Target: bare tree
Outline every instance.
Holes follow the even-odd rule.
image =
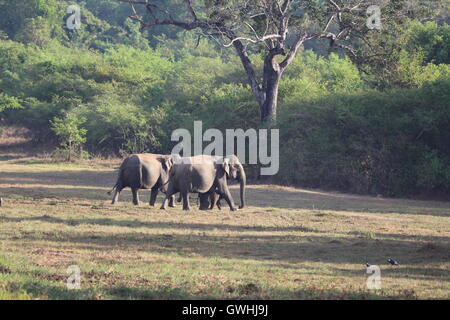
[[[252,92],[260,107],[261,122],[276,121],[279,82],[284,71],[290,64],[305,41],[316,39],[328,39],[331,47],[347,51],[351,58],[357,61],[358,57],[357,47],[361,44],[367,43],[365,35],[372,30],[366,25],[371,13],[367,9],[372,5],[380,5],[384,10],[381,23],[402,19],[407,11],[403,11],[405,4],[414,0],[271,0],[178,0],[178,4],[185,7],[184,13],[173,16],[176,11],[158,1],[144,0],[145,1],[119,0],[131,4],[132,10],[131,18],[140,22],[142,27],[151,27],[157,25],[172,25],[188,30],[196,30],[199,34],[211,38],[223,47],[234,47],[246,72]],[[264,62],[262,76],[258,77],[249,54],[250,50],[264,53]],[[148,13],[145,17],[140,17],[135,9],[137,5],[144,6]]]

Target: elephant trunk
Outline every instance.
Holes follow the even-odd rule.
[[[246,180],[246,176],[245,171],[242,165],[241,164],[239,169],[240,181],[240,192],[241,204],[239,208],[241,208],[241,209],[245,207],[245,194]]]

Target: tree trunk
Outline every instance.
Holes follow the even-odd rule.
[[[276,122],[277,111],[278,91],[280,76],[279,74],[273,74],[267,82],[265,90],[265,97],[264,101],[260,107],[261,118],[261,122],[265,123],[266,122]]]
[[[260,109],[261,122],[264,123],[269,122],[274,123],[276,120],[277,109],[278,89],[281,76],[285,66],[281,67],[279,63],[276,61],[275,57],[280,54],[284,54],[283,50],[279,48],[274,48],[269,51],[264,60],[263,80],[261,84],[258,80],[255,72],[246,50],[242,43],[238,40],[234,42],[234,46],[241,60],[241,62],[247,74],[249,83],[251,87],[254,96],[258,102]],[[286,66],[289,62],[285,62]]]
[[[72,141],[69,141],[69,146],[68,150],[69,148],[68,153],[68,157],[67,161],[70,162],[72,161]]]
[[[282,73],[279,64],[276,62],[274,54],[269,53],[269,54],[265,59],[264,64],[263,85],[262,90],[264,94],[264,99],[260,103],[260,108],[261,122],[265,123],[268,122],[276,122],[277,111],[278,93],[278,88]]]

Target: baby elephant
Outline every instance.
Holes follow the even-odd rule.
[[[118,200],[119,195],[123,188],[130,187],[132,191],[133,199],[133,204],[139,205],[138,189],[151,189],[150,205],[153,207],[159,190],[166,194],[169,175],[169,171],[172,166],[172,160],[170,155],[165,155],[145,153],[143,154],[135,154],[131,155],[124,160],[120,167],[117,181],[114,187],[108,194],[111,194],[115,189],[115,191],[112,201],[112,205],[119,201]],[[172,196],[169,205],[173,207],[174,205]]]

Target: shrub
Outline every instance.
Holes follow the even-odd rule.
[[[52,130],[53,130],[60,140],[60,143],[63,148],[63,150],[67,152],[67,161],[72,161],[73,154],[84,155],[82,152],[82,145],[86,140],[86,134],[87,130],[79,127],[87,120],[84,118],[79,118],[73,114],[68,114],[63,118],[54,118],[51,122],[50,120]]]
[[[279,125],[281,130],[280,171],[277,181],[312,187],[324,187],[354,192],[393,195],[402,195],[421,192],[432,193],[438,191],[449,193],[450,147],[448,143],[450,139],[449,86],[449,80],[442,80],[414,89],[398,89],[381,93],[373,90],[354,94],[329,95],[315,101],[306,103],[299,102],[289,105],[280,116]]]

